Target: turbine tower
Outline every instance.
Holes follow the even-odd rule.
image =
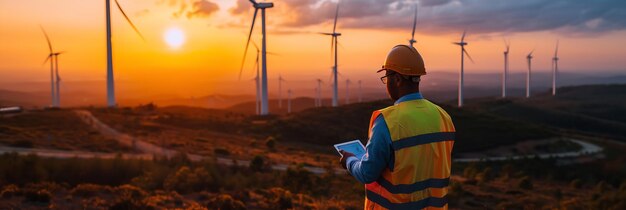
[[[531,62],[533,57],[532,54],[535,51],[533,50],[527,55],[526,59],[527,57],[528,68],[526,82],[526,98],[529,98],[530,96],[530,89],[531,71]]]
[[[279,75],[278,80],[278,96],[279,108],[282,109],[282,82],[287,80],[284,80],[281,75]]]
[[[504,67],[502,77],[502,98],[506,98],[506,93],[507,79],[509,68],[509,62],[508,58],[510,46],[510,43],[505,40],[506,49],[503,54],[504,54]]]
[[[56,107],[56,100],[57,100],[55,88],[54,67],[54,56],[55,52],[54,52],[52,47],[51,42],[46,32],[42,26],[40,26],[41,29],[45,36],[49,49],[49,53],[45,61],[44,60],[44,64],[48,62],[49,59],[50,61],[50,71],[51,91],[51,102],[50,107]]]
[[[269,2],[264,2],[258,3],[253,0],[249,0],[252,4],[255,10],[245,49],[240,71],[240,78],[241,76],[241,70],[243,70],[243,64],[244,64],[252,33],[257,14],[259,9],[261,10],[262,28],[262,43],[261,64],[262,68],[261,79],[261,110],[260,115],[265,115],[269,114],[268,103],[267,64],[267,56],[266,52],[267,46],[266,46],[265,13],[265,9],[274,7],[273,3]]]
[[[558,51],[559,43],[557,39],[557,42],[554,56],[552,59],[552,64],[553,68],[552,75],[552,94],[553,96],[556,95],[556,83],[558,71],[558,59],[559,61],[558,55]]]
[[[107,107],[115,107],[117,104],[115,98],[114,78],[113,71],[112,42],[111,37],[112,35],[111,28],[110,0],[105,0],[106,16],[106,26],[107,58]],[[121,6],[117,0],[114,0],[119,10],[122,14],[126,20],[138,35],[144,40],[144,38],[123,10]]]
[[[333,86],[333,93],[332,106],[337,108],[338,104],[338,80],[337,57],[337,53],[338,37],[341,36],[341,33],[337,33],[336,30],[338,16],[339,8],[339,3],[338,1],[336,11],[333,28],[333,32],[331,33],[319,33],[325,35],[329,35],[332,37],[331,42],[331,57],[334,54],[333,81],[334,79]]]
[[[58,59],[58,55],[62,54],[64,52],[58,52],[53,54],[54,58],[55,67],[56,85],[56,94],[55,107],[60,107],[60,87],[61,79],[59,75]]]
[[[417,14],[417,5],[416,3],[415,9],[413,25],[411,39],[409,41],[411,47],[413,47],[413,44],[417,42],[414,38],[416,28]]]
[[[466,54],[472,63],[474,62],[469,53],[465,50],[464,46],[468,45],[468,43],[464,41],[464,39],[466,35],[466,31],[464,31],[460,42],[453,42],[453,44],[458,45],[461,47],[461,67],[459,76],[458,91],[458,107],[462,107],[463,105],[463,98],[464,78],[464,57]]]
[[[316,98],[317,102],[317,106],[320,107],[322,106],[321,89],[322,91],[321,86],[322,88],[321,84],[323,83],[322,79],[317,79],[318,86],[317,89],[317,96]]]

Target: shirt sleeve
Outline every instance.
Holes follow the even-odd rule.
[[[360,160],[355,157],[348,158],[347,163],[347,168],[350,174],[354,176],[359,182],[366,184],[376,181],[384,170],[392,160],[391,145],[391,139],[387,125],[382,115],[379,115],[375,120],[372,129],[372,134],[366,146],[366,153]]]

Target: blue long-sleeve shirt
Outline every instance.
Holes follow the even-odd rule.
[[[383,116],[379,115],[375,120],[372,126],[372,132],[366,146],[366,153],[360,160],[355,157],[349,157],[346,162],[347,168],[350,174],[354,176],[359,182],[366,184],[376,181],[380,176],[385,168],[389,168],[393,170],[394,162],[394,153],[393,153],[391,136],[388,128]],[[406,101],[424,99],[420,93],[411,93],[400,98],[393,104],[397,104]]]

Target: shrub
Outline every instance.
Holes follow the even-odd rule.
[[[108,186],[99,185],[93,184],[79,184],[70,191],[71,196],[90,197],[96,196],[99,193],[109,193],[113,190]]]
[[[272,209],[289,209],[293,208],[293,196],[291,192],[287,190],[280,188],[273,188],[269,190],[269,205],[270,203]]]
[[[21,195],[21,192],[17,185],[11,184],[6,186],[5,186],[0,193],[0,197],[5,198],[9,198],[14,196],[18,196]]]
[[[575,189],[580,189],[582,186],[582,181],[579,179],[575,179],[570,182],[570,187],[577,188]]]
[[[529,190],[533,188],[533,186],[532,182],[528,176],[525,176],[521,178],[518,184],[518,187],[524,189]]]
[[[274,150],[275,148],[276,141],[274,137],[271,136],[269,137],[265,140],[265,144],[270,150]]]
[[[247,208],[246,207],[243,202],[235,199],[231,196],[227,194],[221,194],[209,200],[206,206],[209,209],[231,210],[244,210]]]
[[[263,156],[257,155],[252,159],[252,160],[249,167],[254,171],[262,171],[265,167],[265,159]]]
[[[26,192],[24,194],[25,198],[25,202],[45,203],[49,203],[50,202],[52,198],[52,194],[47,190],[43,189],[39,190],[26,190]]]

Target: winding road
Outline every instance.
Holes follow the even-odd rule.
[[[98,119],[90,112],[86,110],[75,110],[75,112],[83,122],[92,127],[106,137],[114,139],[122,144],[130,146],[140,153],[107,153],[83,151],[74,151],[47,149],[9,147],[0,146],[0,154],[14,152],[22,155],[35,154],[43,157],[66,158],[98,158],[109,159],[119,157],[126,159],[144,159],[148,160],[153,159],[155,155],[170,158],[180,153],[177,151],[161,147],[120,132],[112,128]],[[503,161],[537,157],[541,159],[556,158],[572,158],[587,155],[597,154],[603,152],[603,148],[594,144],[579,140],[571,139],[569,140],[582,146],[582,150],[570,152],[543,154],[507,156],[472,158],[456,158],[452,161],[463,163],[470,162],[493,161]],[[235,165],[246,167],[250,164],[250,160],[238,160],[227,158],[217,157],[210,157],[193,154],[187,154],[188,158],[193,161],[199,161],[205,159],[214,158],[218,164],[229,165]],[[322,174],[326,173],[326,169],[322,168],[305,166],[304,169],[316,174]],[[270,166],[274,170],[286,171],[290,166],[286,164],[275,164]],[[346,173],[344,169],[336,168],[334,170],[336,174],[341,174]]]

